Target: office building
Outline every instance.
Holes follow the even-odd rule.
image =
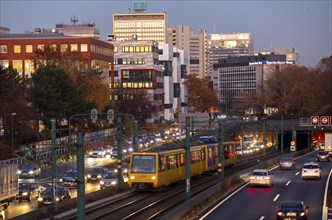
[[[271,48],[267,50],[263,50],[255,52],[255,55],[260,55],[277,54],[286,55],[286,61],[294,62],[297,65],[299,65],[299,53],[297,48]]]

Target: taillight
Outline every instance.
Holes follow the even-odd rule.
[[[302,170],[302,172],[308,172],[306,170]]]
[[[279,211],[277,212],[277,216],[283,216],[283,212]]]
[[[316,173],[319,173],[321,171],[319,170],[315,170]]]

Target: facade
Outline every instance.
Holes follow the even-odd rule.
[[[183,83],[187,74],[186,70],[187,64],[187,55],[184,50],[176,48],[169,44],[163,44],[159,46],[159,64],[163,66],[164,72],[164,99],[165,105],[164,119],[172,121],[175,119],[175,115],[179,113],[188,113],[187,98],[187,91],[184,86]]]
[[[164,82],[162,66],[159,65],[158,52],[158,43],[155,41],[115,41],[111,42],[114,46],[114,54],[115,58],[114,63],[114,77],[111,88],[122,88],[123,90],[138,91],[147,91],[151,98],[153,111],[155,114],[147,121],[150,122],[163,119],[164,115]]]
[[[209,67],[209,72],[212,73],[213,65],[218,63],[219,59],[224,59],[230,57],[236,57],[243,56],[254,55],[254,42],[251,37],[251,33],[225,33],[221,34],[211,34],[210,40],[208,40]]]
[[[29,34],[0,34],[0,65],[6,67],[11,66],[18,70],[18,71],[22,77],[29,77],[34,72],[35,68],[31,60],[35,55],[35,51],[38,49],[42,49],[46,46],[51,46],[56,50],[61,52],[72,51],[76,51],[80,53],[83,58],[87,60],[86,64],[88,69],[97,68],[103,72],[103,76],[108,80],[109,74],[112,69],[109,69],[109,63],[113,63],[114,56],[113,51],[113,45],[103,41],[87,37],[72,37],[57,33],[39,34],[27,33]]]
[[[297,48],[271,48],[268,50],[264,50],[256,52],[255,51],[255,55],[260,55],[277,54],[286,55],[286,61],[294,62],[295,64],[299,65],[299,53]]]
[[[98,27],[96,27],[94,23],[82,23],[82,24],[75,25],[77,24],[70,25],[66,24],[56,24],[56,30],[60,33],[62,33],[67,36],[84,37],[89,37],[97,39],[100,39],[100,31]]]
[[[212,73],[213,88],[218,92],[219,103],[222,111],[227,115],[232,114],[236,114],[235,110],[248,106],[249,114],[255,114],[254,110],[250,110],[250,104],[247,99],[248,95],[256,95],[261,94],[265,79],[269,72],[274,71],[284,65],[292,65],[296,62],[286,61],[286,55],[260,55],[258,56],[249,56],[235,57],[219,60],[218,64],[214,65],[214,70]],[[264,111],[267,109],[264,105]]]
[[[116,41],[133,41],[131,40],[140,41],[152,41],[150,40],[156,41],[159,43],[166,43],[166,13],[145,13],[144,10],[136,10],[135,13],[125,14],[113,14],[113,34]]]
[[[191,30],[189,26],[179,25],[181,26],[173,26],[168,29],[168,37],[169,43],[175,47],[185,51],[188,53],[188,74],[197,74],[201,78],[205,77],[207,73],[208,68],[207,55],[207,34],[205,30],[200,30],[199,33],[195,33]]]
[[[10,33],[10,29],[5,27],[0,26],[0,34],[6,34]]]

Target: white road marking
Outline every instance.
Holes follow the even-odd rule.
[[[291,181],[288,181],[286,184],[287,187],[289,185]]]
[[[301,172],[298,172],[294,175],[297,175]]]
[[[260,220],[264,220],[265,216],[261,216]]]
[[[279,198],[280,194],[277,194],[278,195],[274,198],[273,202],[274,200],[274,202]]]

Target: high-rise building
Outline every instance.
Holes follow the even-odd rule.
[[[181,26],[173,26],[168,29],[168,39],[170,44],[174,47],[178,48],[187,52],[188,56],[188,74],[197,74],[200,78],[204,78],[207,73],[207,69],[208,64],[207,59],[207,34],[205,30],[200,30],[199,33],[195,33],[191,30],[189,26],[179,25]]]
[[[145,6],[139,7],[135,7],[134,3],[134,12],[127,14],[113,14],[113,33],[116,41],[123,41],[121,40],[129,41],[133,40],[140,41],[148,41],[153,40],[159,43],[166,43],[166,13],[145,13],[146,8]]]
[[[219,59],[222,59],[230,57],[237,57],[241,56],[254,55],[254,42],[251,37],[251,33],[224,33],[220,34],[211,34],[211,38],[208,41],[209,64],[209,72],[211,72],[214,64],[217,64]]]

